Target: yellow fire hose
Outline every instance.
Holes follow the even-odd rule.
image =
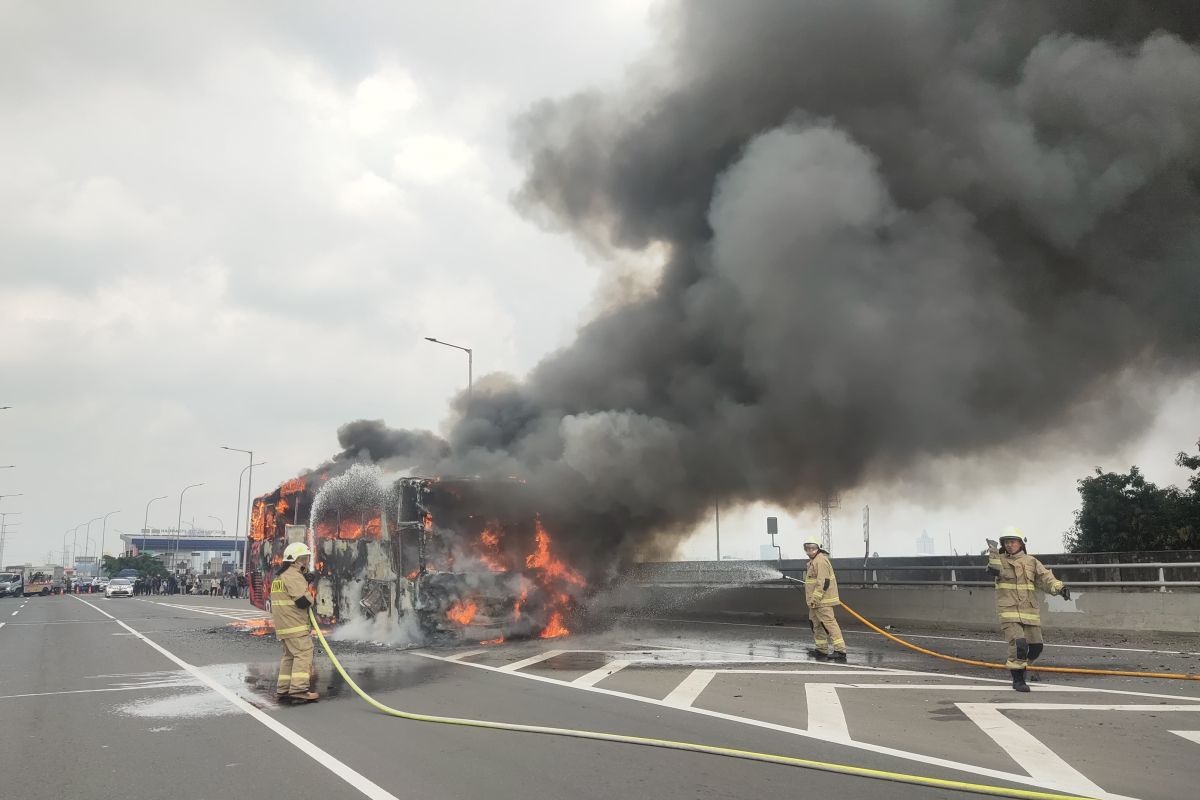
[[[315,632],[325,652],[341,677],[358,696],[382,713],[408,720],[477,728],[561,736],[710,754],[762,762],[918,785],[994,796],[1035,800],[1095,800],[1083,796],[1052,793],[957,781],[773,754],[695,743],[592,731],[420,714],[392,708],[377,701],[360,688],[346,672],[328,644],[310,607],[309,616]]]
[[[1170,673],[1160,673],[1116,670],[1038,666],[1030,665],[1027,669],[1031,671],[1054,673],[1150,678],[1184,680],[1200,680],[1200,674]],[[856,612],[842,601],[840,606],[872,630],[901,645],[917,652],[948,661],[974,666],[1004,670],[1008,669],[1004,664],[972,660],[940,653],[915,645],[880,628]]]

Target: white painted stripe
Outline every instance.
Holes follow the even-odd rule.
[[[200,685],[190,680],[185,681],[153,683],[149,684],[81,690],[70,690],[51,692],[20,694],[0,696],[0,700],[36,697],[41,697],[90,693],[120,692],[129,691],[187,687],[195,687]]]
[[[188,672],[199,681],[223,697],[238,709],[249,715],[320,765],[372,800],[399,800],[395,796],[302,736],[246,701],[198,669],[138,632],[125,623],[84,600],[77,597],[83,603],[112,619],[169,660]]]
[[[18,610],[13,611],[11,615],[9,616],[15,616],[19,613],[20,609],[16,609]]]
[[[605,665],[571,681],[572,685],[583,686],[593,686],[602,680],[618,672],[628,666],[633,662],[626,660],[614,660]]]
[[[4,627],[6,623],[2,622],[0,622],[0,628],[2,628]]]
[[[502,672],[515,672],[525,667],[545,661],[555,657],[565,652],[561,650],[551,650],[496,668]]]
[[[108,624],[112,620],[58,620],[56,621],[22,623],[10,623],[14,626],[35,626],[65,624]]]
[[[841,666],[843,670],[847,669],[866,670],[884,677],[891,675],[916,676],[946,679],[967,680],[986,683],[1010,685],[1011,679],[990,678],[986,677],[948,672],[931,672],[891,668],[874,667],[861,664],[837,665],[831,663],[802,660],[789,660],[779,659],[780,662],[795,664],[814,664],[821,663],[823,667]],[[1190,696],[1088,687],[1077,687],[1070,691],[1083,691],[1139,697],[1166,699],[1200,703],[1200,697]],[[1040,685],[1046,688],[1062,688],[1062,685],[1042,681]],[[655,645],[661,648],[688,651],[688,648],[680,648],[667,645]],[[733,654],[734,651],[690,650],[694,652],[715,652]]]
[[[807,627],[796,625],[768,625],[760,623],[744,623],[717,621],[643,617],[644,620],[666,622],[760,628],[798,630],[809,631]],[[1159,654],[1184,655],[1200,655],[1200,652],[1163,650],[1080,645],[1054,643],[1045,645],[1047,651],[1056,648],[1082,649]],[[1005,640],[984,639],[968,637],[910,634],[895,632],[902,638],[960,641],[995,644],[1006,644]],[[878,635],[873,631],[843,630],[844,634],[872,636]]]
[[[715,672],[710,670],[694,670],[669,693],[661,702],[665,705],[677,708],[690,708],[694,702],[709,684],[715,676]]]
[[[809,732],[822,738],[840,742],[850,741],[850,735],[843,708],[837,693],[838,685],[831,683],[806,683],[805,687],[808,719],[807,728]]]
[[[191,607],[182,605],[171,604],[152,601],[147,601],[153,604],[175,609],[184,610],[211,616],[217,616],[238,621],[247,621],[250,619],[265,618],[265,615],[261,613],[252,617],[246,617],[211,611],[206,611]]]
[[[447,657],[447,660],[455,661],[463,659],[489,651],[485,649],[476,649],[462,652]]]
[[[1169,731],[1169,732],[1194,742],[1200,745],[1200,731],[1174,731]]]
[[[1071,766],[1048,747],[1018,724],[1005,716],[997,705],[970,703],[956,703],[957,707],[1018,764],[1032,776],[1040,781],[1061,786],[1073,792],[1090,796],[1098,795],[1103,792],[1101,788]]]
[[[594,686],[577,686],[545,676],[524,672],[505,673],[519,678],[553,685],[577,691],[589,692],[655,706],[673,708],[684,713],[692,713],[792,735],[823,742],[823,737],[811,734],[807,730],[691,706],[684,708],[670,707],[660,700],[630,693]],[[837,744],[853,749],[892,756],[910,761],[946,768],[981,777],[987,777],[1025,785],[1053,789],[1062,788],[1035,780],[1024,774],[1009,772],[864,742],[848,741]],[[450,662],[460,666],[500,673],[502,669],[475,662]],[[446,657],[419,651],[407,651],[409,655],[446,662]],[[1129,800],[1121,796],[1099,792],[1096,800]]]

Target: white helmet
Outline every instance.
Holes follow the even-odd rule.
[[[311,556],[312,553],[306,544],[302,542],[295,542],[286,547],[283,554],[283,561],[286,563],[294,562],[296,559],[307,556]]]
[[[822,542],[820,538],[814,535],[808,535],[803,541],[803,545],[806,546],[811,544],[816,546],[821,549],[822,545]]]

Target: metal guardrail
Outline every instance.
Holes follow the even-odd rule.
[[[921,565],[853,568],[839,567],[839,583],[843,586],[855,586],[875,588],[893,586],[950,586],[953,590],[962,587],[993,587],[993,580],[959,580],[959,572],[986,572],[986,565]],[[784,586],[782,578],[762,577],[763,573],[775,569],[766,562],[752,562],[754,567],[739,568],[734,566],[713,567],[693,566],[667,567],[653,580],[640,582],[658,585],[703,585],[707,586],[756,584],[766,586]],[[1140,588],[1155,587],[1162,593],[1175,588],[1200,588],[1200,581],[1168,580],[1164,571],[1175,568],[1200,569],[1200,562],[1123,562],[1116,563],[1046,565],[1048,569],[1059,572],[1095,569],[1158,569],[1158,579],[1147,581],[1066,581],[1070,587]],[[949,580],[879,580],[879,572],[910,572],[935,571],[949,574]],[[802,570],[794,568],[779,569],[781,574],[800,574]]]

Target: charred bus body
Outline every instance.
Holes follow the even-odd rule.
[[[552,541],[521,482],[409,478],[384,481],[376,468],[356,467],[334,478],[318,475],[290,481],[254,502],[247,563],[251,602],[265,609],[270,577],[290,541],[306,541],[314,552],[313,567],[319,576],[315,610],[322,622],[335,623],[364,619],[419,626],[420,634],[429,639],[473,639],[492,642],[515,636],[555,637],[569,633],[566,625],[587,587],[582,576],[556,557]]]

